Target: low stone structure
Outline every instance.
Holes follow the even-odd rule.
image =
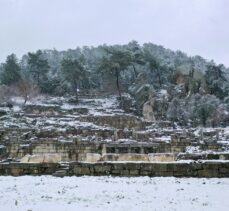
[[[60,172],[62,176],[81,176],[85,175],[94,176],[102,176],[106,175],[119,176],[148,176],[152,177],[159,176],[189,177],[229,177],[229,161],[225,162],[216,161],[212,162],[208,161],[206,162],[202,162],[180,163],[176,162],[160,163],[131,162],[101,162],[93,163],[79,162],[75,162],[69,163],[69,167],[66,171],[61,170],[61,164],[55,163],[0,163],[0,175],[10,175],[14,176],[29,175],[54,175],[58,172]]]
[[[69,175],[75,175],[79,176],[84,175],[90,175],[97,176],[104,175],[127,176],[164,176],[187,177],[229,177],[229,162],[213,162],[207,161],[209,162],[197,163],[199,162],[187,163],[179,163],[175,162],[169,163],[146,163],[142,162],[138,163],[134,162],[129,162],[117,163],[113,162],[109,163],[110,162],[95,163],[97,164],[80,162],[75,163],[71,163],[69,169]]]
[[[13,176],[32,175],[51,175],[53,174],[59,169],[60,165],[61,164],[55,163],[16,163],[10,162],[12,163],[0,163],[0,175],[3,176],[9,176],[9,175]]]
[[[112,175],[129,176],[133,175],[164,176],[168,175],[173,176],[202,176],[206,175],[223,177],[227,175],[228,170],[224,165],[229,159],[229,153],[226,152],[229,148],[229,135],[226,129],[222,128],[206,130],[202,129],[186,128],[176,128],[176,125],[169,121],[152,121],[152,110],[148,109],[145,103],[147,120],[132,114],[128,114],[118,107],[118,103],[113,96],[109,99],[105,98],[95,99],[84,99],[76,105],[72,104],[64,98],[47,100],[33,105],[27,105],[18,112],[8,112],[1,118],[0,127],[0,148],[1,174],[17,175],[50,173],[57,176],[74,175],[103,175],[107,174]],[[189,164],[187,160],[197,161],[201,160],[203,163]],[[210,160],[217,162],[217,164],[205,164]],[[180,168],[187,168],[189,173],[183,172]],[[49,164],[52,166],[45,167],[45,164]],[[15,161],[18,163],[6,163]],[[148,167],[151,170],[143,170]],[[57,165],[53,168],[52,163]],[[184,165],[179,163],[184,161]]]
[[[41,154],[29,155],[30,154],[26,155],[22,158],[20,159],[20,163],[57,163],[61,161],[61,157],[60,154]]]

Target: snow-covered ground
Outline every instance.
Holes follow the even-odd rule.
[[[178,210],[183,211],[196,210],[200,211],[205,210],[224,211],[229,210],[229,202],[228,198],[229,192],[229,179],[215,179],[179,178],[170,177],[166,178],[133,177],[129,178],[123,177],[73,177],[57,178],[50,176],[33,177],[31,176],[24,176],[20,177],[0,177],[0,211],[7,211],[21,210],[26,211],[30,210],[33,211],[53,210],[57,211],[86,210],[120,210],[138,210],[142,211],[151,210]]]

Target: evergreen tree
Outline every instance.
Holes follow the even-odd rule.
[[[81,64],[77,59],[63,59],[61,63],[63,75],[64,75],[65,80],[71,84],[71,87],[73,91],[74,94],[75,92],[76,99],[78,102],[78,92],[79,84],[83,79],[85,75],[85,70],[83,66]]]
[[[210,95],[211,94],[213,94],[217,96],[218,98],[223,99],[224,97],[228,96],[229,92],[229,82],[227,78],[226,79],[226,74],[224,71],[224,67],[225,66],[221,65],[210,64],[209,66],[208,64],[208,68],[205,75],[206,75],[206,80]]]
[[[126,70],[127,68],[131,63],[131,56],[129,52],[130,51],[126,51],[113,48],[108,48],[110,49],[106,49],[108,55],[102,59],[99,65],[99,71],[103,73],[108,74],[114,75],[114,76],[116,79],[116,84],[120,99],[121,103],[121,106],[123,106],[121,90],[120,85],[120,77],[121,72]]]
[[[144,55],[140,45],[139,45],[137,41],[133,41],[129,43],[128,43],[127,47],[130,53],[131,57],[131,65],[133,68],[135,78],[137,78],[138,73],[136,67],[138,65],[143,65],[145,64]]]
[[[39,50],[35,53],[28,53],[28,60],[29,70],[32,74],[34,79],[39,87],[42,87],[42,85],[41,83],[48,79],[46,75],[49,70],[50,66],[49,68],[48,60],[42,57],[42,52],[43,51]]]
[[[2,84],[9,85],[11,85],[19,81],[21,77],[20,74],[20,66],[19,66],[17,58],[15,54],[12,54],[7,57],[6,62],[7,63],[3,64],[3,71],[1,76],[1,80]]]

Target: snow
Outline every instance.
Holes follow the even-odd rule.
[[[162,89],[158,92],[162,95],[168,95],[168,94],[167,90],[163,89]]]
[[[15,105],[13,107],[13,111],[16,112],[18,112],[22,110],[23,109],[19,106]]]
[[[51,129],[62,130],[63,128],[70,127],[77,128],[94,129],[109,130],[113,128],[106,126],[100,126],[95,124],[91,122],[85,122],[78,120],[78,117],[76,116],[71,115],[67,115],[64,117],[50,117],[48,118],[44,116],[45,117],[36,117],[35,127],[38,128],[46,129]],[[28,122],[28,126],[30,127],[34,127],[32,124],[33,119],[31,118],[26,117],[26,120],[24,121]],[[22,123],[19,124],[22,125]]]
[[[19,105],[22,104],[20,105],[24,104],[24,100],[25,101],[23,97],[12,97],[11,100],[14,104],[17,104]]]
[[[123,110],[117,108],[119,104],[116,96],[109,96],[111,97],[104,98],[86,99],[80,99],[80,100],[79,104],[70,104],[65,102],[61,107],[61,109],[66,110],[70,110],[76,108],[85,108],[89,110],[89,115],[97,116],[101,116],[109,114],[109,115],[113,115],[117,113],[123,113]]]
[[[171,136],[160,136],[162,137],[158,137],[154,140],[161,141],[168,143],[171,141]]]
[[[61,107],[61,109],[68,110],[72,110],[70,109],[77,108],[75,107],[77,106],[73,105],[67,103],[64,103]]]
[[[197,153],[201,152],[200,147],[198,146],[187,146],[185,151],[187,152],[185,153]]]
[[[18,146],[23,147],[29,147],[31,145],[29,144],[21,144]]]
[[[194,131],[193,135],[194,134],[197,138],[200,134],[200,130],[202,129],[198,128]]]
[[[224,129],[224,135],[229,136],[229,126],[225,128]]]
[[[163,98],[167,100],[169,95],[166,89],[161,89],[158,93],[158,97]]]
[[[228,198],[229,192],[229,178],[222,179],[214,178],[210,179],[202,178],[189,178],[157,177],[153,178],[145,177],[133,177],[129,178],[125,177],[72,177],[56,178],[51,176],[31,177],[33,176],[10,177],[0,177],[0,210],[9,211],[16,210],[23,211],[28,210],[37,211],[56,210],[54,211],[89,210],[120,210],[140,210],[149,211],[154,210],[158,211],[165,210],[189,211],[194,210],[208,211],[225,210],[229,210],[229,202]]]

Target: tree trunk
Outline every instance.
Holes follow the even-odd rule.
[[[24,105],[25,105],[28,99],[27,93],[24,97]]]
[[[78,85],[76,81],[75,86],[75,93],[76,101],[78,104]]]
[[[161,74],[160,76],[159,70],[157,70],[158,80],[160,88],[162,85]]]
[[[41,74],[37,73],[37,81],[39,87],[40,85],[40,75]]]
[[[134,64],[132,65],[135,77],[136,78],[137,78],[137,74],[136,69]]]
[[[121,92],[119,82],[119,73],[116,67],[115,71],[116,77],[116,84],[120,99],[121,105],[122,108],[123,106],[123,104]]]

